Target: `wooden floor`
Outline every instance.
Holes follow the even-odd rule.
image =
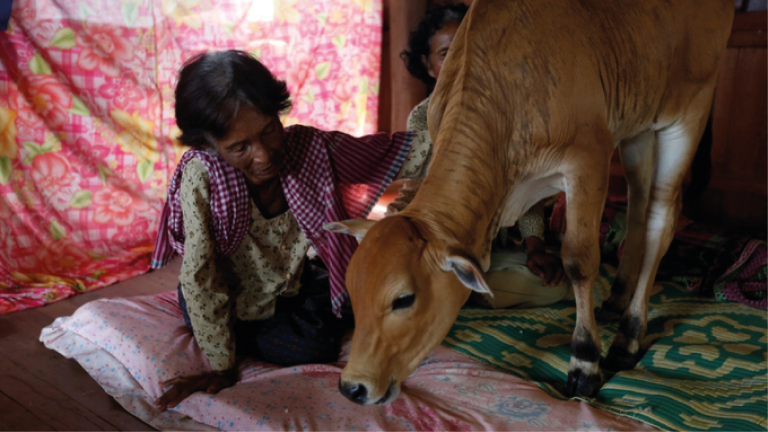
[[[57,317],[70,315],[81,305],[100,298],[126,297],[158,293],[176,289],[181,259],[178,258],[166,267],[105,288],[79,295],[42,307],[4,315],[0,315],[0,430],[41,430],[127,430],[142,431],[155,429],[128,413],[85,372],[76,361],[65,358],[56,352],[48,349],[39,340],[40,331]]]

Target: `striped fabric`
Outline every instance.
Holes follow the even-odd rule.
[[[391,137],[383,132],[358,138],[341,132],[325,132],[309,126],[295,125],[285,128],[285,164],[281,173],[282,186],[290,208],[303,232],[328,268],[331,290],[331,300],[334,313],[340,316],[340,308],[347,295],[344,280],[347,265],[358,243],[351,236],[326,232],[321,228],[324,224],[335,221],[365,217],[372,208],[399,171],[411,147],[414,132],[396,132]],[[212,217],[218,252],[227,256],[236,250],[250,226],[250,202],[244,176],[235,168],[220,159],[204,152],[191,150],[184,154],[169,186],[168,199],[164,207],[152,262],[152,268],[158,268],[168,263],[175,253],[183,254],[184,231],[178,190],[184,166],[192,157],[203,160],[211,178]]]
[[[249,194],[244,175],[237,169],[220,158],[204,151],[190,150],[183,155],[169,184],[167,199],[164,205],[151,264],[151,268],[159,268],[167,264],[176,254],[183,255],[185,234],[180,199],[180,185],[184,168],[191,159],[199,159],[204,165],[209,174],[211,189],[211,211],[216,251],[227,257],[236,251],[249,229],[252,220],[251,215]]]
[[[325,132],[307,126],[294,126],[287,129],[286,165],[282,173],[283,188],[290,207],[303,231],[329,270],[333,311],[338,315],[347,293],[344,278],[349,260],[358,245],[352,236],[327,232],[322,229],[323,225],[330,222],[365,217],[370,211],[386,188],[399,171],[412,143],[413,132],[396,132],[390,138],[385,132],[358,138],[339,132]]]

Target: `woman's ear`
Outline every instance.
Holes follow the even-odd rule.
[[[218,156],[219,154],[217,143],[216,139],[208,132],[205,132],[204,134],[206,146],[205,145],[205,150],[211,154]]]
[[[423,55],[421,57],[421,61],[427,70],[428,73],[431,77],[436,79],[434,71],[429,60],[429,56]]]

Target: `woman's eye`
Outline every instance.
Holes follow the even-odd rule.
[[[410,307],[414,304],[415,298],[415,294],[408,294],[400,297],[394,300],[392,304],[392,310],[404,309]]]

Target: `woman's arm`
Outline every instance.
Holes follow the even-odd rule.
[[[406,156],[402,166],[394,180],[403,179],[422,178],[427,175],[432,154],[432,145],[428,131],[414,131],[411,148],[409,152]]]
[[[542,284],[553,286],[559,285],[565,281],[565,275],[561,259],[554,255],[547,253],[545,249],[544,232],[545,234],[544,213],[544,203],[540,202],[532,207],[529,211],[522,216],[518,222],[518,226],[525,246],[527,257],[526,265],[532,273],[542,277]]]
[[[408,117],[407,122],[407,130],[415,132],[411,149],[405,160],[401,169],[396,178],[399,179],[423,178],[427,174],[432,154],[432,144],[427,125],[427,113],[429,101],[429,96],[413,108]],[[412,191],[411,198],[414,194],[418,187]],[[407,195],[407,190],[402,192]],[[420,185],[420,181],[414,184]]]
[[[182,176],[181,189],[181,203],[185,233],[185,247],[181,271],[179,278],[196,340],[201,349],[208,358],[212,369],[221,371],[232,368],[235,362],[235,342],[231,327],[234,319],[232,315],[233,307],[230,303],[229,290],[224,277],[219,270],[218,255],[215,250],[214,234],[211,229],[210,190],[208,174],[202,163],[190,160]]]
[[[220,390],[225,383],[232,385],[237,381],[237,373],[235,358],[235,343],[232,326],[233,311],[226,281],[218,267],[214,237],[211,230],[210,189],[208,173],[202,163],[194,159],[188,163],[183,173],[180,189],[185,234],[184,253],[179,279],[196,341],[208,359],[213,372],[189,377],[178,377],[165,383],[173,386],[156,402],[163,408],[176,405],[187,396],[199,390]]]
[[[407,130],[415,132],[412,148],[402,168],[398,174],[397,179],[405,179],[394,200],[388,204],[385,216],[391,216],[404,209],[413,199],[428,171],[432,153],[432,144],[427,125],[427,111],[429,100],[428,97],[411,110],[407,120]]]

